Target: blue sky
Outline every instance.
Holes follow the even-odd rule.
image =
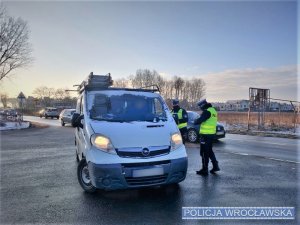
[[[166,77],[177,75],[188,77],[202,77],[207,83],[207,98],[213,101],[222,101],[238,98],[247,98],[248,86],[258,85],[262,87],[271,88],[271,96],[292,99],[297,98],[297,1],[283,2],[261,2],[257,1],[247,2],[236,1],[232,2],[91,2],[87,3],[79,2],[3,2],[11,16],[20,16],[28,22],[31,32],[30,39],[34,49],[35,63],[26,70],[20,70],[9,80],[2,84],[3,88],[13,96],[21,90],[30,95],[34,87],[45,85],[51,87],[70,87],[74,84],[79,82],[91,71],[98,73],[104,73],[111,72],[114,78],[125,77],[133,73],[140,68],[154,69]],[[257,84],[257,77],[264,77]],[[217,89],[221,83],[222,93]],[[234,70],[234,81],[230,72]],[[284,82],[287,77],[289,82]],[[279,85],[285,83],[284,87]]]

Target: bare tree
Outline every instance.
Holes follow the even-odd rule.
[[[41,100],[44,99],[50,99],[55,97],[56,90],[54,88],[50,88],[45,86],[40,86],[42,87],[38,87],[34,89],[33,94],[35,98],[36,96],[36,98]]]
[[[64,100],[62,99],[70,98],[70,93],[65,91],[67,88],[59,88],[54,91],[54,95],[53,97],[59,100]]]
[[[172,80],[167,80],[165,86],[165,91],[163,93],[164,98],[169,99],[175,98],[174,97],[174,81]]]
[[[158,73],[156,73],[158,72],[154,70],[153,73],[153,84],[156,84],[159,88],[161,93],[165,93],[166,89],[166,80]]]
[[[35,98],[39,100],[42,104],[46,106],[50,106],[55,103],[58,103],[64,105],[72,105],[76,104],[77,97],[71,97],[70,93],[65,91],[68,88],[60,88],[56,89],[54,88],[50,88],[46,86],[41,86],[36,88],[35,88],[33,92],[32,93]]]
[[[182,93],[182,89],[184,85],[184,80],[180,77],[175,76],[174,79],[174,87],[176,92],[175,93],[175,97],[178,98],[180,97],[179,94]]]
[[[30,64],[32,61],[31,53],[32,51],[31,47],[28,41],[29,37],[29,31],[28,26],[26,22],[20,18],[14,18],[8,15],[7,14],[3,6],[4,5],[0,5],[0,80],[7,76],[16,69],[24,67]]]
[[[181,98],[186,100],[188,102],[192,101],[191,100],[191,82],[190,80],[186,80],[184,84],[184,87],[182,89],[182,94]]]
[[[135,75],[131,75],[128,77],[119,79],[114,82],[114,87],[131,87],[135,88],[147,86],[155,84],[159,86],[161,95],[165,98],[168,105],[172,104],[171,103],[171,99],[176,98],[180,100],[182,106],[188,109],[196,108],[196,104],[205,94],[205,82],[200,78],[187,79],[182,77],[176,76],[172,79],[169,80],[164,78],[154,70],[152,71],[145,69],[138,69]]]
[[[198,101],[205,95],[205,82],[200,78],[194,78],[191,80],[190,89],[190,97],[191,95],[190,102],[191,102],[195,104]]]
[[[114,82],[113,86],[116,87],[122,88],[126,88],[130,87],[130,79],[128,78],[129,79],[123,78],[119,78],[121,79],[114,80]]]
[[[147,69],[140,69],[136,71],[136,75],[134,76],[130,76],[131,84],[133,88],[136,88],[148,86],[156,84],[159,85],[163,84],[163,80],[162,76],[158,74],[155,70],[151,71]]]

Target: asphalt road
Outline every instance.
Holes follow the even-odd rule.
[[[1,132],[1,224],[48,224],[52,223],[61,224],[254,224],[253,220],[242,220],[218,221],[214,220],[194,221],[181,219],[181,207],[188,206],[286,206],[297,207],[297,169],[299,164],[290,161],[297,161],[297,141],[289,139],[254,137],[235,135],[229,135],[223,140],[215,144],[215,149],[222,171],[217,175],[210,175],[206,178],[196,175],[194,171],[199,169],[200,159],[198,145],[188,145],[187,149],[189,160],[188,174],[186,180],[176,186],[171,186],[163,188],[153,188],[105,192],[99,191],[93,195],[84,193],[77,181],[74,142],[74,131],[72,127],[51,126],[47,128],[33,128],[22,130]],[[297,224],[297,220],[287,221],[261,220],[263,221],[255,221],[255,224]],[[50,120],[46,123],[58,123],[58,120]],[[262,152],[268,152],[266,157]]]
[[[231,153],[243,155],[248,155],[259,156],[274,160],[291,162],[299,164],[300,160],[297,153],[297,147],[300,143],[298,139],[279,138],[269,137],[255,136],[243,135],[231,134],[227,134],[225,139],[220,142],[215,147],[221,151],[225,151]]]
[[[60,120],[55,118],[51,119],[52,118],[47,119],[33,116],[24,116],[23,120],[28,121],[35,122],[45,124],[51,126],[61,126]]]
[[[300,141],[296,139],[278,138],[270,137],[254,136],[244,135],[230,134],[226,134],[226,139],[221,139],[221,141],[215,145],[215,148],[221,151],[237,154],[244,155],[248,155],[259,156],[274,160],[285,161],[289,162],[300,163],[300,158],[297,154],[297,146],[300,146]],[[46,124],[52,126],[61,126],[60,121],[56,119],[48,119],[30,116],[25,116],[23,120],[26,120]]]

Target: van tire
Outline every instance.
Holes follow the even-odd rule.
[[[84,189],[84,191],[88,193],[92,193],[96,192],[97,188],[93,186],[89,177],[87,164],[85,159],[83,158],[79,163],[77,169],[77,175],[80,186]]]

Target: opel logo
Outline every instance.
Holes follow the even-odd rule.
[[[150,155],[150,150],[147,148],[143,148],[141,154],[142,152],[143,157],[144,155],[145,157]]]

